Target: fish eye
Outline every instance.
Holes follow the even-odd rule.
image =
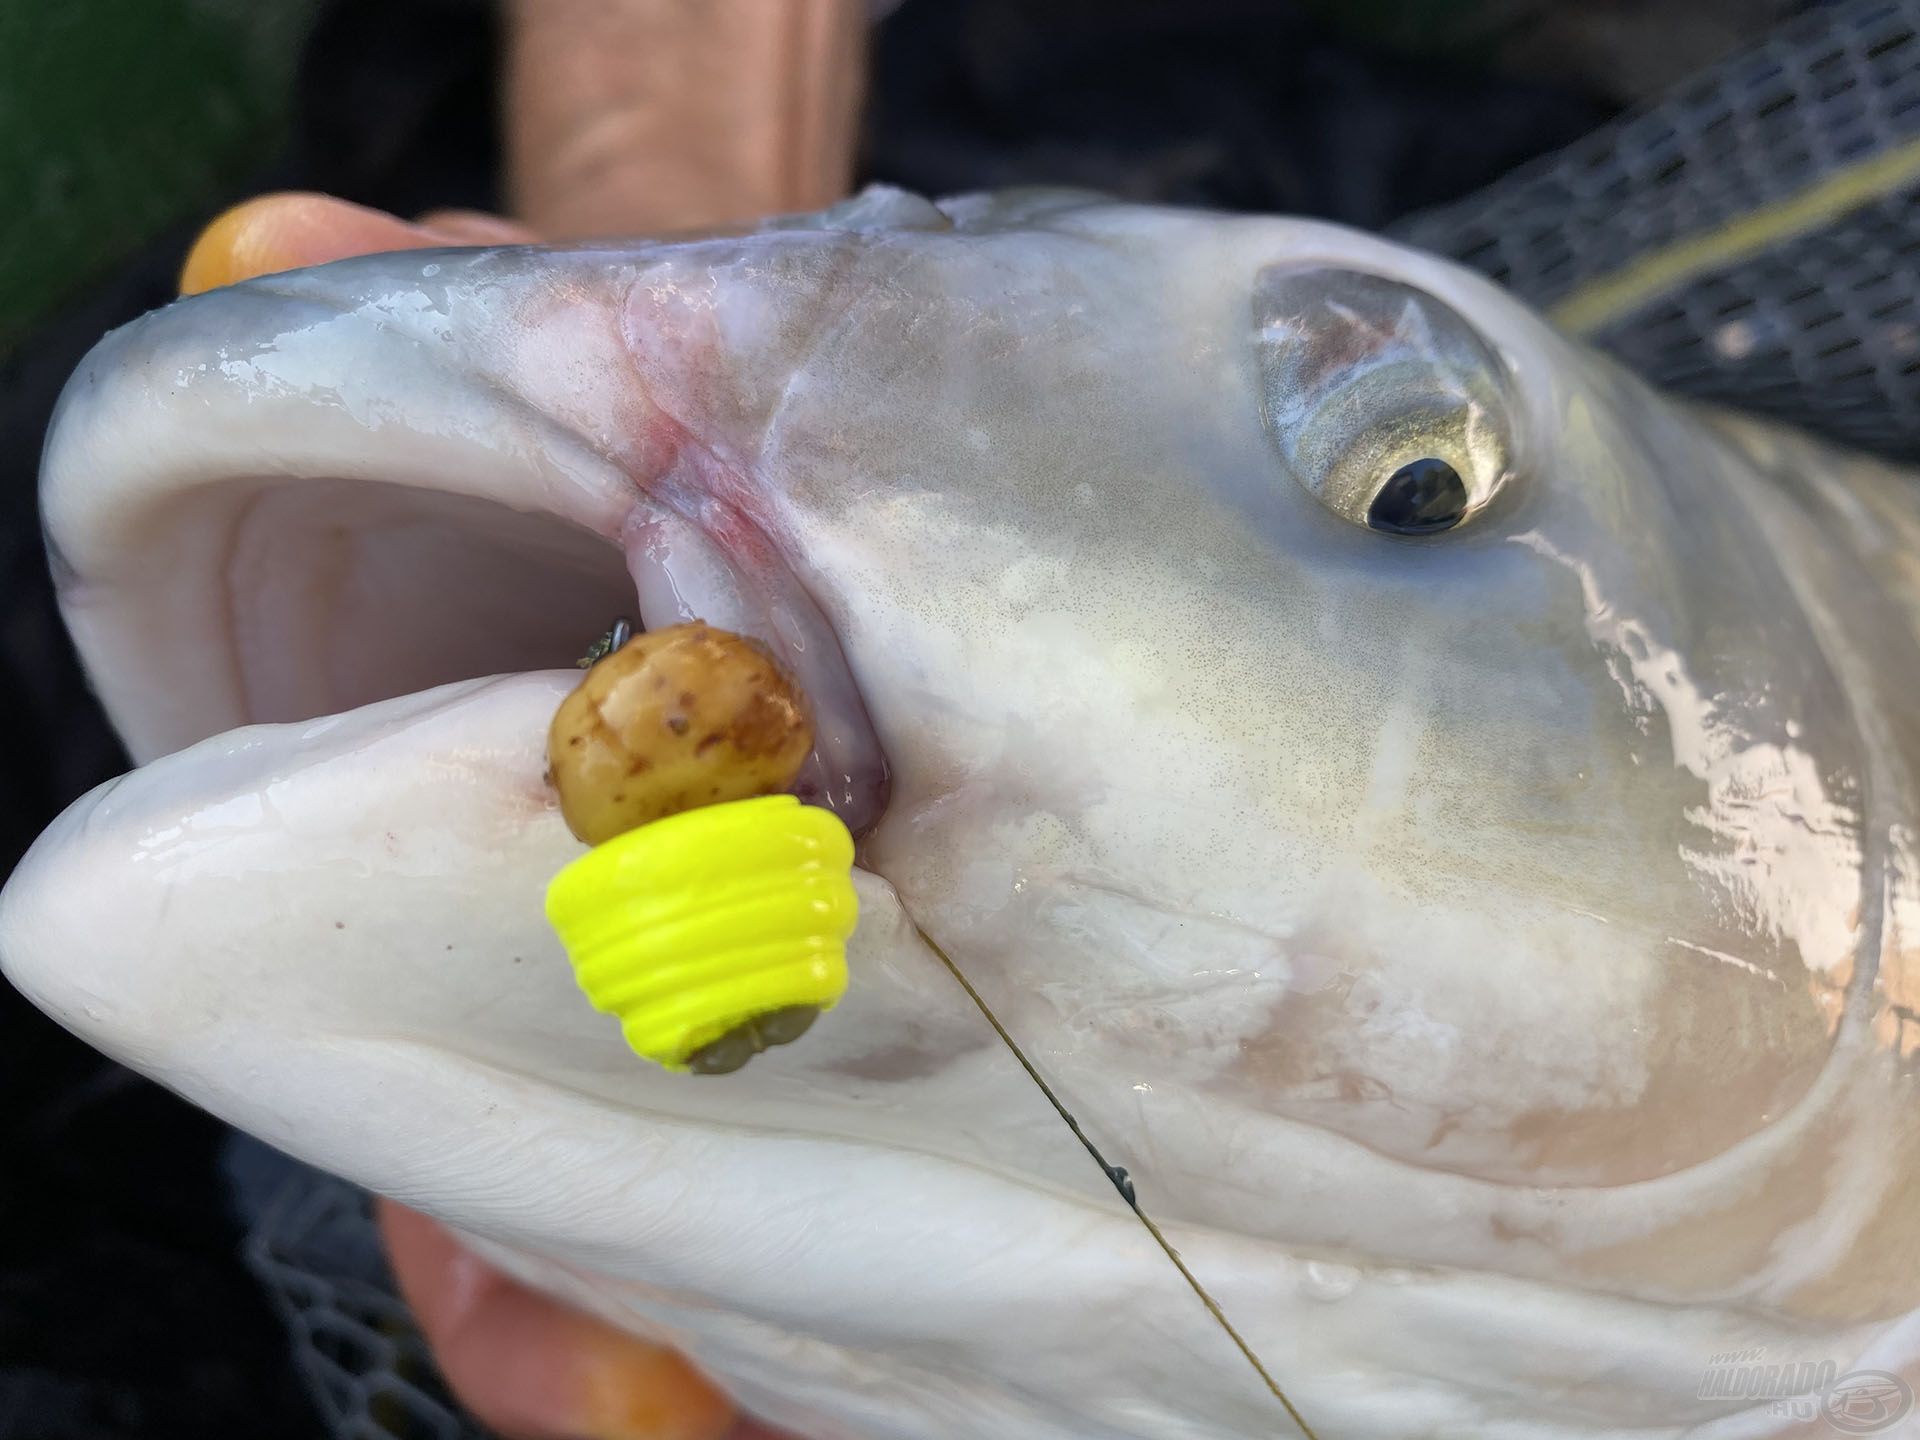
[[[1415,537],[1437,535],[1469,520],[1509,483],[1513,466],[1513,400],[1507,366],[1466,318],[1429,293],[1386,277],[1334,268],[1275,265],[1262,272],[1255,286],[1254,313],[1266,431],[1290,476],[1333,513],[1377,533]]]
[[[1454,467],[1442,459],[1427,457],[1404,464],[1389,476],[1369,506],[1366,518],[1369,527],[1395,534],[1418,535],[1436,533],[1458,524],[1467,511],[1468,495],[1466,484]]]

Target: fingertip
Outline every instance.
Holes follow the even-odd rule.
[[[304,192],[285,192],[258,196],[226,210],[207,225],[191,247],[182,268],[178,288],[184,296],[257,277],[368,253],[470,243],[383,212],[324,195]]]

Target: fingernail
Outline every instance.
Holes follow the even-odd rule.
[[[577,1424],[582,1440],[723,1440],[733,1429],[734,1410],[723,1394],[685,1359],[675,1353],[581,1316],[583,1322],[573,1350],[579,1364],[580,1398]]]
[[[178,284],[180,295],[191,295],[236,282],[253,274],[267,273],[273,266],[261,264],[262,214],[281,197],[263,196],[241,203],[220,214],[203,229],[191,247],[183,265]]]
[[[210,221],[191,247],[178,280],[181,295],[190,295],[260,276],[364,254],[466,243],[459,238],[409,223],[387,213],[320,194],[293,192],[259,196],[235,206]]]

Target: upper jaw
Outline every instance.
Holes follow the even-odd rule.
[[[519,399],[473,337],[437,334],[434,317],[404,301],[432,256],[382,256],[321,271],[252,283],[181,302],[113,333],[93,349],[67,387],[49,433],[42,471],[42,510],[63,608],[99,693],[137,760],[146,760],[238,723],[302,718],[378,698],[377,684],[404,678],[407,690],[461,677],[447,667],[490,631],[507,670],[559,663],[631,595],[610,540],[633,503],[633,483],[620,464],[561,416]],[[384,566],[380,581],[342,590],[339,583],[372,532],[400,520],[421,540],[482,533],[470,580],[457,577],[459,551],[443,553],[434,578],[456,581],[455,593],[405,595],[404,567]],[[488,601],[482,567],[506,554],[559,557],[569,583],[548,589],[539,616],[514,617],[504,599]],[[518,516],[533,517],[528,542],[492,544]],[[329,596],[363,602],[329,618],[317,612]],[[385,601],[385,623],[355,625]],[[417,676],[392,673],[403,660],[423,662]],[[288,635],[275,622],[297,617],[305,623]]]
[[[417,252],[375,257],[210,293],[135,322],[97,345],[69,385],[47,440],[42,503],[63,608],[102,699],[137,759],[145,760],[243,722],[309,718],[472,675],[565,666],[618,614],[655,626],[696,617],[761,638],[787,661],[816,707],[820,742],[801,793],[836,809],[860,833],[885,804],[885,763],[834,633],[744,497],[757,482],[681,426],[661,426],[640,380],[620,312],[641,260],[536,252]]]

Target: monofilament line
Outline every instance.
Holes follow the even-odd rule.
[[[915,931],[956,980],[1087,1153],[1102,1170],[1138,1220],[1285,1411],[1305,1440],[1320,1440],[1281,1387],[1149,1215],[1142,1209],[1126,1170],[1109,1164],[1031,1061],[945,950],[914,920]]]

